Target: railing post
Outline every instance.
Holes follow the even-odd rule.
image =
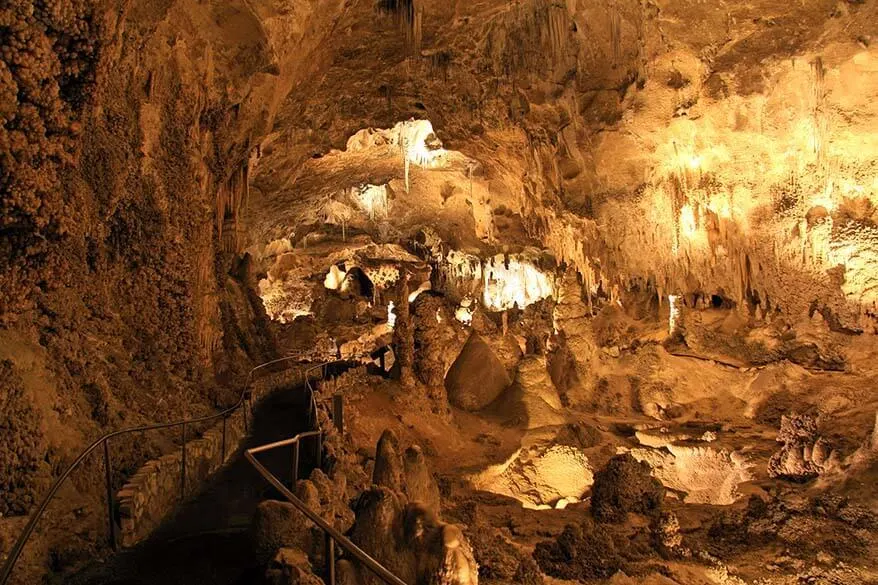
[[[183,421],[182,428],[182,446],[181,469],[181,501],[185,498],[186,488],[186,440],[186,423]]]
[[[245,435],[249,433],[248,415],[249,405],[249,401],[245,392],[245,397],[244,402],[242,406],[243,418]]]
[[[332,402],[333,410],[333,422],[340,435],[344,436],[344,404],[343,395],[340,391],[333,394]]]
[[[221,458],[220,465],[224,465],[226,458],[227,430],[227,421],[228,417],[224,414],[222,421],[222,431],[221,454]]]
[[[318,432],[316,436],[316,443],[317,447],[316,452],[316,468],[322,469],[322,432]]]
[[[328,585],[335,585],[336,579],[335,554],[335,542],[331,535],[327,532],[325,536],[326,573]]]
[[[107,506],[110,548],[115,551],[117,547],[117,538],[115,518],[114,502],[112,486],[112,477],[110,457],[109,454],[108,442],[105,438],[103,442],[103,449],[105,473],[105,477],[107,496]]]
[[[300,442],[296,441],[294,445],[294,450],[292,472],[292,489],[295,489],[298,479],[298,474],[300,458]]]

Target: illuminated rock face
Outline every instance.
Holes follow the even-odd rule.
[[[448,291],[462,298],[478,299],[487,311],[504,311],[514,308],[523,309],[536,302],[555,295],[555,284],[552,272],[541,270],[527,254],[496,255],[483,260],[478,257],[452,250],[440,266]]]
[[[542,509],[553,507],[561,500],[565,502],[575,502],[582,498],[593,483],[593,472],[587,457],[581,450],[573,446],[554,443],[544,437],[525,446],[513,454],[506,462],[489,468],[472,478],[473,483],[480,489],[508,496],[520,501],[525,507]]]
[[[728,505],[733,503],[741,496],[737,486],[753,478],[747,470],[751,466],[741,454],[715,450],[707,447],[692,447],[669,445],[662,450],[633,449],[630,453],[639,461],[646,461],[652,469],[652,473],[667,487],[685,493],[685,503],[706,503],[718,505]]]
[[[511,381],[503,364],[491,348],[479,335],[474,333],[463,347],[445,377],[445,387],[448,393],[449,402],[453,405],[468,411],[477,411],[486,407],[501,395],[510,385]]]

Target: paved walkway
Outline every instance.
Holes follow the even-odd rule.
[[[261,585],[263,568],[254,566],[247,530],[257,505],[261,500],[281,497],[252,467],[239,451],[226,467],[211,479],[199,494],[186,503],[147,541],[132,549],[118,553],[101,565],[92,567],[65,582],[71,585]],[[248,447],[285,439],[306,430],[307,393],[302,389],[276,391],[255,410],[253,422],[253,433],[246,443]],[[259,457],[278,478],[291,478],[292,449],[279,449]],[[313,466],[313,452],[303,444],[301,468],[303,472]]]

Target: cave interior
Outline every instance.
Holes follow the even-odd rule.
[[[565,585],[869,585],[878,579],[878,0],[444,0],[8,0],[0,6],[0,561],[0,585],[304,585]],[[318,433],[259,455],[296,497],[270,487],[248,462],[249,449],[316,429]],[[329,539],[299,506],[313,510],[340,534]],[[398,580],[378,576],[353,550],[367,553]]]

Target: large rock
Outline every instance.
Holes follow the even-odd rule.
[[[565,422],[561,400],[557,390],[552,381],[547,366],[545,356],[532,355],[526,357],[520,362],[515,381],[514,391],[510,393],[513,401],[513,407],[528,429],[559,425]]]
[[[300,550],[289,548],[282,548],[277,553],[266,572],[266,581],[271,585],[323,585],[323,581],[314,574],[310,563],[306,554]]]
[[[469,411],[481,410],[496,399],[512,384],[504,365],[484,340],[478,334],[473,334],[464,346],[445,378],[445,385],[450,403],[459,408]]]
[[[315,486],[318,493],[320,506],[323,511],[324,518],[331,521],[334,527],[342,533],[346,533],[354,523],[354,515],[346,501],[346,491],[347,479],[343,474],[335,472],[331,478],[318,468],[313,471],[310,477],[310,481]]]
[[[768,464],[769,476],[797,482],[805,482],[838,466],[838,455],[818,433],[817,423],[811,416],[794,414],[782,416],[780,429],[776,440],[783,444],[782,448],[771,457]]]
[[[665,490],[661,483],[650,474],[650,467],[647,463],[639,462],[629,454],[613,456],[606,466],[595,474],[591,502],[592,515],[601,522],[621,522],[629,512],[658,516],[661,512],[664,504]]]
[[[259,504],[256,510],[251,529],[254,549],[257,557],[261,562],[266,562],[270,559],[282,548],[294,548],[306,551],[311,550],[314,541],[312,533],[312,524],[292,503],[273,500],[268,500]]]
[[[593,482],[593,472],[587,457],[580,445],[553,429],[546,429],[542,431],[529,433],[523,440],[521,448],[503,464],[489,467],[470,479],[478,489],[513,497],[529,508],[539,508],[557,504],[560,500],[575,501],[581,499]]]

